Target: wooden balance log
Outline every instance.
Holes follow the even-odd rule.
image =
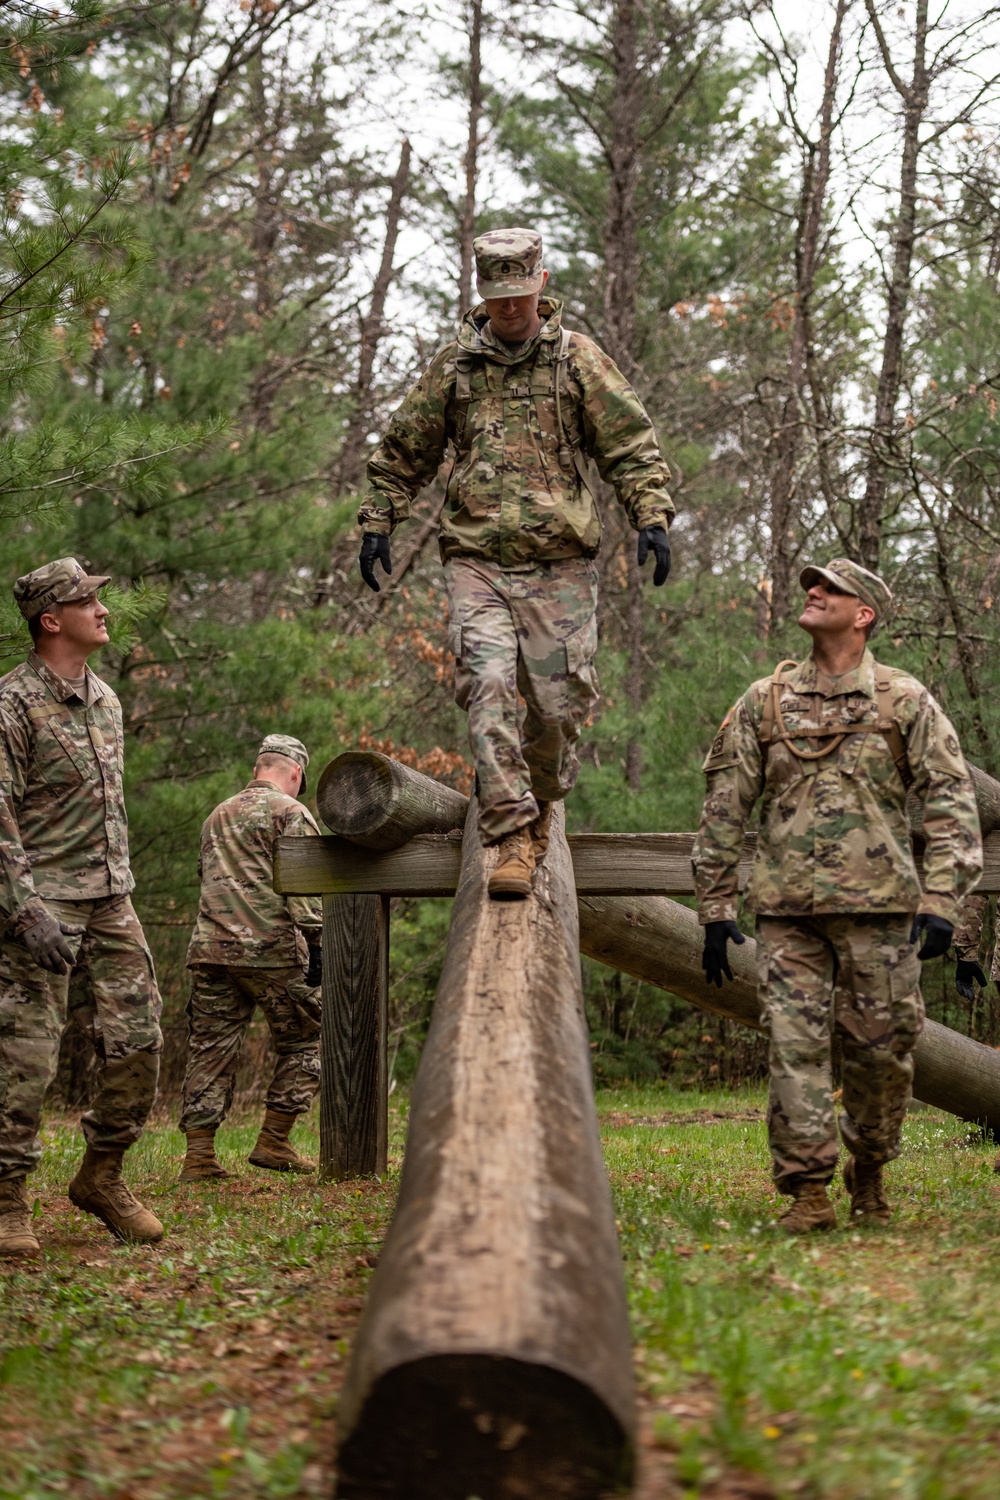
[[[511,1500],[520,1496],[593,1500],[628,1485],[631,1476],[634,1415],[630,1339],[621,1259],[597,1127],[580,974],[577,902],[561,807],[555,810],[547,857],[526,902],[492,902],[485,887],[497,852],[481,847],[474,799],[467,811],[460,876],[440,986],[412,1095],[406,1152],[396,1213],[384,1244],[358,1332],[339,1412],[338,1496],[345,1500],[382,1496],[405,1500]]]

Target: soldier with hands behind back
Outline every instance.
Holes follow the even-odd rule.
[[[705,928],[704,969],[717,986],[730,974],[726,944],[745,940],[736,925],[737,875],[746,820],[758,799],[762,800],[759,842],[746,893],[746,909],[755,913],[760,997],[770,1036],[769,1138],[777,1189],[794,1200],[780,1222],[791,1233],[834,1227],[836,1211],[826,1192],[839,1157],[831,1078],[831,1035],[836,1026],[843,1053],[843,1110],[838,1124],[848,1155],[844,1174],[853,1217],[886,1224],[890,1216],[882,1166],[899,1155],[901,1130],[911,1091],[914,1047],[924,1022],[918,963],[946,953],[965,896],[982,871],[982,846],[974,792],[954,729],[928,690],[912,676],[876,662],[866,642],[892,600],[884,580],[850,560],[839,559],[800,575],[808,597],[798,624],[813,638],[812,656],[800,664],[784,662],[771,677],[756,681],[727,715],[706,760],[707,791],[693,858],[700,919]],[[926,843],[923,892],[914,865],[905,802],[911,784],[923,802]]]
[[[675,511],[667,491],[668,476],[649,418],[622,373],[590,338],[563,328],[561,301],[546,295],[541,237],[530,229],[488,231],[474,242],[480,303],[465,316],[456,342],[446,345],[408,394],[368,466],[369,489],[360,508],[362,577],[377,592],[376,560],[391,573],[390,536],[421,488],[434,479],[450,446],[453,450],[439,543],[448,589],[456,703],[468,713],[484,844],[501,846],[488,890],[496,898],[524,898],[547,847],[551,804],[569,794],[578,775],[577,739],[599,695],[593,662],[596,651],[597,554],[601,533],[592,466],[613,486],[638,536],[639,564],[654,552],[654,585],[664,584],[671,564],[667,530]]]
[[[186,958],[193,977],[189,1008],[189,1055],[184,1083],[181,1128],[188,1140],[181,1182],[229,1177],[215,1155],[214,1136],[231,1106],[239,1055],[256,1006],[262,1009],[278,1057],[266,1098],[264,1123],[249,1159],[252,1165],[275,1171],[313,1172],[313,1166],[298,1155],[288,1138],[294,1123],[309,1107],[319,1085],[320,1063],[322,905],[318,897],[284,897],[273,890],[274,847],[279,836],[319,836],[312,814],[297,798],[304,792],[309,757],[304,744],[289,735],[271,734],[260,745],[252,780],[242,791],[217,806],[202,827],[199,869],[201,888],[198,917]]]
[[[123,724],[117,695],[86,664],[108,641],[108,610],[98,596],[108,577],[91,575],[72,557],[55,560],[18,579],[13,593],[34,641],[28,659],[0,681],[0,914],[5,925],[0,953],[0,1256],[32,1256],[41,1252],[31,1224],[26,1179],[40,1160],[39,1128],[45,1092],[55,1072],[73,973],[74,1021],[92,1041],[98,1062],[98,1093],[80,1122],[86,1142],[84,1161],[67,1189],[73,1204],[102,1220],[114,1236],[137,1244],[162,1239],[163,1225],[133,1195],[122,1180],[123,1154],[139,1137],[155,1097],[161,1048],[160,1000],[149,950],[129,896],[132,889],[123,788]]]

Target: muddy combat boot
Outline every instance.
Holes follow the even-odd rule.
[[[549,801],[538,801],[539,815],[530,826],[530,833],[534,850],[536,867],[541,865],[545,858],[548,848],[553,804]]]
[[[186,1131],[187,1147],[186,1155],[179,1179],[181,1183],[220,1179],[229,1179],[232,1175],[221,1164],[216,1157],[214,1143],[215,1129],[202,1129]]]
[[[851,1200],[851,1222],[871,1222],[885,1225],[890,1222],[891,1210],[883,1184],[882,1165],[858,1161],[854,1156],[849,1156],[843,1168],[843,1180]]]
[[[267,1108],[264,1122],[253,1150],[249,1157],[249,1162],[258,1167],[278,1172],[312,1173],[316,1170],[314,1165],[298,1155],[288,1139],[291,1130],[297,1119],[297,1115]]]
[[[525,826],[508,835],[499,842],[499,862],[488,880],[488,895],[495,899],[523,899],[531,895],[531,881],[536,865],[535,850],[529,826]]]
[[[24,1177],[0,1182],[0,1258],[28,1258],[40,1255],[41,1247],[31,1228],[30,1202]]]
[[[163,1239],[164,1230],[160,1221],[135,1198],[122,1179],[123,1148],[98,1150],[88,1144],[82,1164],[67,1190],[70,1200],[76,1207],[101,1219],[112,1234],[128,1244],[153,1244]]]
[[[836,1227],[836,1210],[829,1198],[825,1184],[814,1182],[804,1182],[794,1188],[794,1202],[779,1219],[780,1226],[789,1234],[803,1234],[818,1230],[825,1231]]]

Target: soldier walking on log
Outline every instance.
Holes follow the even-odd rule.
[[[542,238],[530,229],[489,231],[474,242],[480,303],[465,316],[457,340],[443,348],[405,399],[367,468],[370,487],[360,508],[362,577],[377,592],[374,561],[391,573],[389,538],[421,488],[435,478],[450,443],[455,449],[439,538],[449,597],[456,702],[469,714],[470,739],[477,775],[482,840],[501,847],[488,887],[493,897],[521,898],[530,894],[532,873],[546,851],[551,803],[568,795],[578,775],[577,739],[599,695],[593,662],[596,651],[597,554],[601,529],[590,460],[615,490],[638,537],[639,563],[655,552],[654,585],[664,584],[671,564],[667,529],[675,513],[652,424],[622,373],[589,337],[563,328],[561,300],[542,295],[549,274],[542,266]],[[518,693],[527,707],[519,722]]]
[[[912,1053],[924,1020],[918,962],[945,954],[965,896],[982,872],[982,846],[974,792],[953,726],[925,687],[910,675],[876,662],[866,644],[893,597],[882,579],[853,562],[839,558],[824,568],[808,566],[800,577],[808,597],[798,624],[813,638],[812,656],[801,664],[782,662],[771,677],[755,682],[727,715],[706,759],[707,791],[693,858],[700,919],[705,928],[703,964],[709,982],[731,978],[726,943],[746,941],[736,925],[737,875],[746,818],[762,797],[761,828],[745,904],[756,916],[760,995],[770,1034],[769,1138],[777,1190],[795,1200],[780,1221],[790,1234],[834,1227],[836,1210],[826,1194],[839,1157],[831,1079],[831,1034],[836,1026],[843,1052],[843,1106],[839,1131],[849,1154],[844,1172],[853,1218],[886,1223],[890,1216],[882,1166],[899,1154],[902,1123],[911,1095]],[[926,843],[923,893],[914,866],[905,801],[911,784],[923,800]]]
[[[86,1142],[84,1160],[67,1191],[75,1206],[101,1219],[117,1238],[135,1243],[156,1243],[164,1233],[160,1221],[135,1198],[122,1179],[123,1154],[139,1138],[155,1096],[161,1048],[160,1001],[151,956],[129,894],[132,890],[123,789],[123,723],[117,695],[87,666],[88,658],[108,643],[108,610],[97,594],[109,578],[89,575],[75,559],[67,556],[17,579],[13,593],[34,641],[28,660],[0,680],[0,914],[6,926],[0,952],[0,1256],[34,1256],[41,1252],[31,1222],[26,1180],[42,1154],[38,1134],[45,1093],[55,1071],[73,975],[73,1019],[93,1043],[98,1062],[98,1094],[80,1122]]]
[[[215,1154],[214,1135],[231,1107],[238,1059],[256,1005],[263,1011],[278,1058],[266,1099],[264,1123],[248,1161],[268,1170],[307,1173],[316,1169],[293,1148],[288,1137],[298,1117],[308,1109],[319,1085],[320,1057],[322,907],[318,897],[283,897],[272,890],[275,840],[282,835],[318,836],[319,830],[309,810],[296,799],[305,790],[308,753],[299,739],[272,733],[260,745],[252,780],[241,792],[217,806],[202,827],[199,869],[201,888],[198,916],[186,959],[193,976],[189,1008],[189,1049],[180,1126],[188,1141],[181,1182],[229,1177]]]

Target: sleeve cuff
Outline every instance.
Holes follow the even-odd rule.
[[[698,918],[700,925],[704,926],[711,922],[724,921],[731,921],[736,922],[738,917],[737,904],[735,900],[728,900],[717,899],[698,903]]]
[[[5,929],[5,937],[10,938],[19,938],[25,931],[34,926],[50,915],[41,897],[33,895],[8,919]]]
[[[925,891],[918,907],[918,914],[936,916],[948,922],[954,927],[958,927],[961,917],[963,898],[948,894]]]
[[[637,507],[635,513],[635,527],[637,531],[652,527],[660,527],[668,531],[673,517],[673,512],[661,506],[647,503]]]

